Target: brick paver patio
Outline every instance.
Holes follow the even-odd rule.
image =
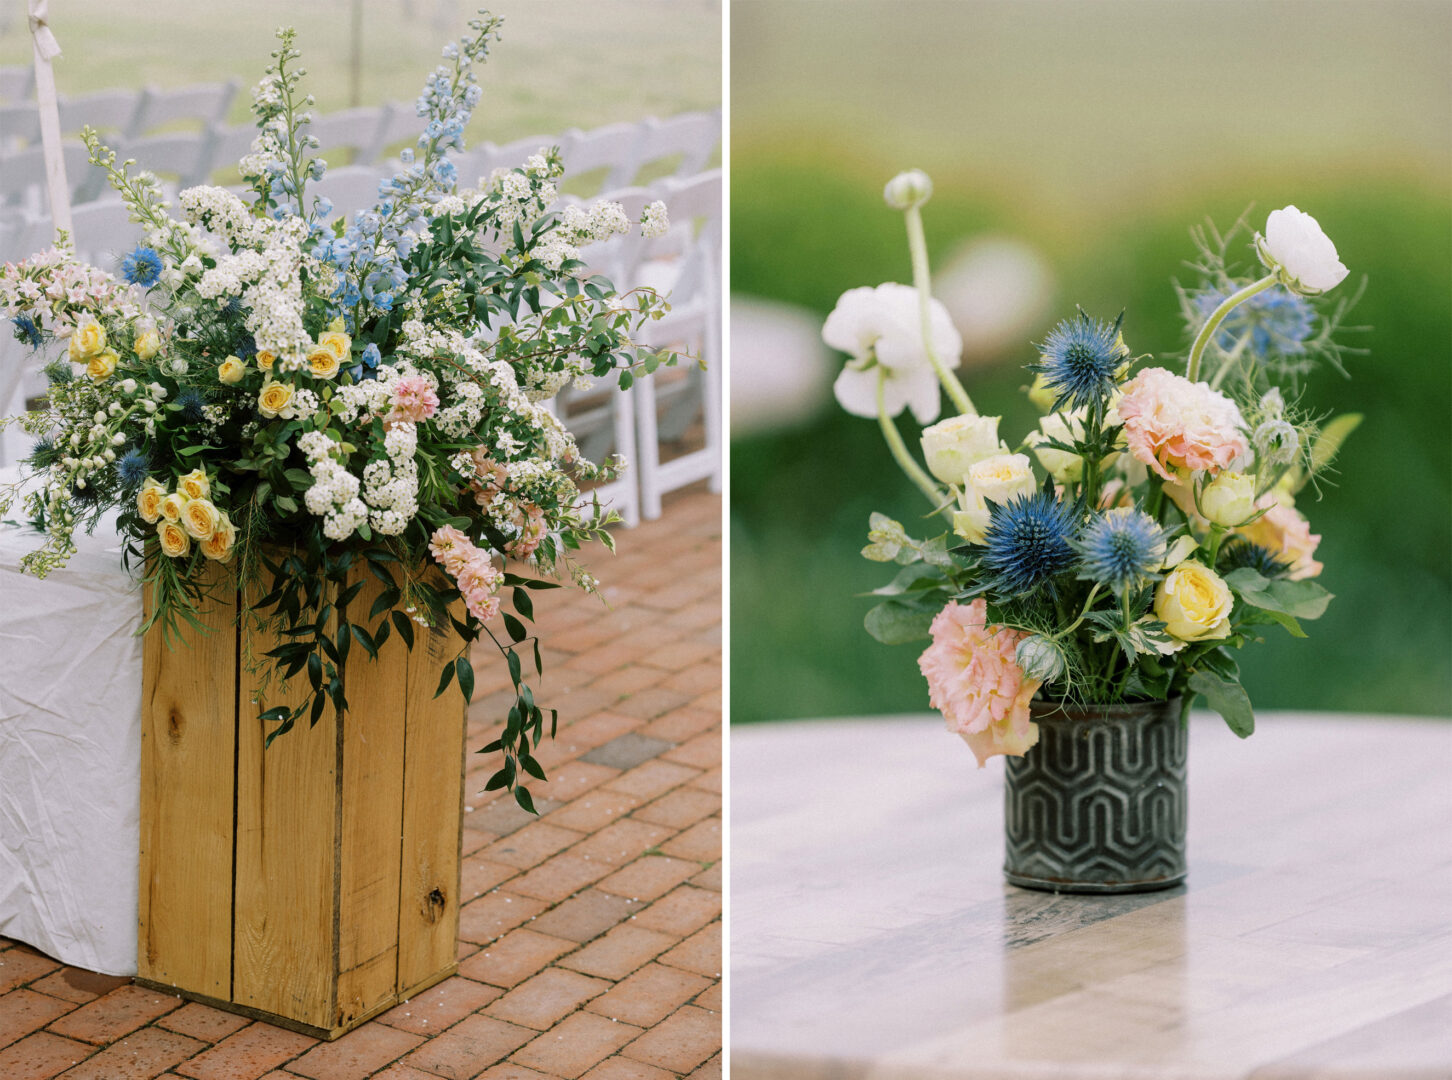
[[[592,551],[586,560],[602,581],[609,608],[583,594],[543,593],[537,602],[546,645],[541,704],[561,710],[558,738],[537,751],[551,781],[531,786],[540,818],[531,818],[507,799],[480,790],[495,765],[489,755],[467,757],[459,974],[331,1044],[62,964],[0,937],[0,1080],[145,1080],[162,1075],[204,1080],[439,1080],[658,1080],[721,1077],[721,498],[694,489],[667,500],[664,518],[618,534],[618,556]],[[494,739],[509,681],[497,658],[480,650],[469,731],[471,749]]]

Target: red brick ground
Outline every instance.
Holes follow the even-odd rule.
[[[204,1080],[440,1080],[656,1080],[721,1077],[721,498],[694,490],[668,499],[663,519],[618,534],[618,555],[595,551],[586,557],[610,606],[578,593],[544,593],[537,600],[546,652],[540,701],[560,711],[559,737],[538,750],[551,781],[531,786],[540,818],[530,818],[506,799],[478,791],[495,766],[489,755],[468,756],[459,974],[331,1044],[55,962],[27,947],[0,937],[0,1080],[147,1080],[162,1075]],[[496,658],[476,652],[476,699],[470,711],[470,746],[494,739],[509,680]]]

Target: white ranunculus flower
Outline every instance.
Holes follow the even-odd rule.
[[[1256,245],[1261,258],[1268,268],[1278,271],[1285,286],[1305,295],[1317,295],[1333,288],[1347,276],[1348,270],[1340,261],[1334,244],[1324,233],[1315,218],[1292,205],[1270,212],[1264,236],[1257,234]]]
[[[844,293],[823,326],[822,337],[827,344],[854,357],[838,377],[833,388],[838,401],[850,414],[876,418],[879,374],[885,375],[883,394],[887,415],[895,416],[908,406],[920,423],[927,424],[936,419],[940,411],[939,384],[923,345],[917,294],[914,288],[892,282],[875,287],[860,287]],[[941,302],[930,300],[930,324],[933,346],[940,361],[950,368],[958,366],[962,348],[961,339]]]

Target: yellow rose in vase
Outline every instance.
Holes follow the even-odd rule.
[[[154,328],[143,332],[136,337],[134,344],[134,352],[141,361],[148,361],[154,357],[160,349],[161,341],[159,334]]]
[[[160,519],[162,511],[162,502],[166,495],[166,488],[153,478],[147,478],[143,483],[137,497],[137,510],[142,519],[148,523],[154,524]]]
[[[210,483],[206,472],[200,467],[183,476],[178,482],[178,491],[185,495],[187,499],[204,499],[210,497]]]
[[[1193,560],[1181,563],[1158,584],[1154,600],[1155,617],[1165,623],[1167,632],[1176,639],[1186,642],[1223,639],[1229,635],[1229,618],[1233,605],[1233,596],[1223,580],[1212,570]]]
[[[163,520],[157,524],[157,532],[163,553],[171,557],[183,557],[190,552],[191,540],[187,533],[180,525],[173,521]]]
[[[190,537],[199,541],[206,541],[214,535],[222,519],[221,511],[209,500],[204,498],[196,498],[189,501],[184,508],[181,524]]]
[[[230,354],[218,368],[218,378],[223,384],[233,385],[239,382],[245,376],[246,368],[240,358]]]
[[[69,358],[75,363],[84,363],[107,346],[107,336],[105,330],[93,317],[85,316],[80,320],[70,336],[68,347]]]
[[[184,510],[189,498],[183,492],[174,492],[164,496],[161,503],[161,515],[167,521],[174,523],[180,522]]]
[[[307,362],[310,373],[316,378],[325,379],[332,379],[337,375],[340,369],[340,361],[338,356],[329,348],[320,344],[312,348],[307,355]]]
[[[275,354],[269,351],[259,351],[255,358],[258,368],[263,371],[271,371],[275,360]]]
[[[263,386],[259,392],[258,403],[259,412],[266,418],[272,418],[276,417],[286,410],[293,397],[293,388],[274,379],[270,379]]]
[[[112,349],[106,347],[91,357],[87,363],[87,374],[93,381],[100,382],[110,378],[114,374],[119,359],[118,354]]]
[[[225,514],[221,514],[217,527],[211,536],[201,542],[200,547],[204,556],[209,559],[224,563],[229,562],[233,556],[236,533],[235,527]]]
[[[318,336],[318,346],[327,350],[333,354],[340,363],[347,359],[350,355],[351,347],[351,337],[340,329],[331,329]]]

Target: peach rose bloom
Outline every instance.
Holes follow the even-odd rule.
[[[1257,507],[1270,507],[1262,517],[1235,531],[1250,541],[1264,548],[1291,567],[1289,576],[1292,581],[1319,576],[1324,566],[1313,558],[1322,536],[1310,533],[1308,520],[1292,507],[1278,502],[1273,493],[1266,493],[1257,503]]]
[[[1015,650],[1024,633],[986,624],[986,601],[980,598],[970,604],[950,603],[934,618],[931,628],[933,642],[918,661],[929,686],[931,705],[943,713],[948,730],[962,736],[982,767],[990,757],[1001,754],[1021,756],[1039,740],[1038,726],[1030,720],[1030,702],[1042,682],[1027,678],[1015,661]]]
[[[1194,383],[1162,368],[1147,368],[1126,384],[1118,407],[1130,453],[1168,481],[1175,480],[1174,469],[1202,470],[1215,473],[1228,468],[1236,459],[1248,453],[1248,445],[1242,430],[1246,424],[1234,401],[1203,383]]]

